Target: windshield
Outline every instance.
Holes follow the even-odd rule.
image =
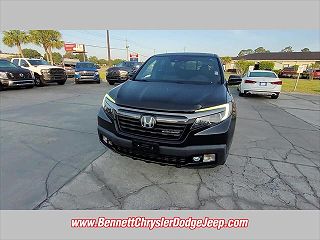
[[[76,64],[76,68],[96,68],[96,65],[93,63],[81,62],[83,63],[78,63]]]
[[[18,67],[14,64],[8,61],[2,61],[4,60],[0,61],[0,68],[16,68]]]
[[[141,64],[138,62],[122,62],[117,65],[115,66],[120,67],[122,67],[133,68]]]
[[[272,72],[250,72],[249,78],[250,77],[262,77],[273,78],[277,78],[276,74]]]
[[[46,61],[41,59],[29,59],[28,61],[31,65],[35,66],[40,65],[48,65],[50,64]]]
[[[163,56],[155,56],[150,58],[142,68],[137,75],[134,80],[153,81],[180,82],[191,82],[212,83],[221,82],[222,74],[219,66],[219,62],[217,58],[209,56],[175,55],[165,55]]]

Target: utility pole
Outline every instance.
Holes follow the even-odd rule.
[[[127,57],[127,61],[129,61],[129,49],[128,51],[129,48],[127,39],[125,40],[126,44],[126,51]]]
[[[108,57],[108,61],[112,60],[111,59],[110,48],[110,41],[109,34],[109,30],[107,30],[106,35],[107,50]]]
[[[156,50],[154,48],[154,56],[156,54]]]

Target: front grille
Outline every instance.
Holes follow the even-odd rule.
[[[22,79],[20,80],[27,79],[32,79],[32,76],[30,72],[26,72],[22,73],[9,73],[8,76],[9,79],[14,79],[18,80]]]
[[[63,69],[57,68],[53,68],[48,71],[48,75],[46,74],[44,74],[45,79],[54,80],[64,80],[66,76],[65,70]]]
[[[142,127],[140,120],[140,118],[135,118],[128,116],[121,115],[117,115],[117,119],[119,128],[121,132],[129,134],[134,135],[151,138],[171,140],[177,140],[181,139],[184,132],[187,127],[187,124],[177,123],[172,123],[156,122],[154,128],[148,128]]]
[[[91,72],[84,71],[80,72],[81,76],[94,76],[95,72]]]

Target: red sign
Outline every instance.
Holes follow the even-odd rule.
[[[65,43],[64,46],[66,52],[67,52],[71,51],[71,53],[76,46],[76,44],[74,43]]]
[[[130,58],[138,58],[138,53],[130,53]]]

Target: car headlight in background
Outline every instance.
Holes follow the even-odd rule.
[[[35,79],[35,76],[33,72],[31,70],[30,72],[31,78],[34,79]]]
[[[0,79],[8,79],[8,73],[6,72],[0,72]]]
[[[228,118],[231,114],[232,110],[232,102],[230,102],[228,103],[212,107],[196,110],[196,112],[208,112],[208,115],[204,115],[206,116],[196,118],[196,119],[192,127],[194,128],[208,126],[219,123],[223,121]]]
[[[50,70],[48,69],[42,69],[41,72],[44,73],[49,73]]]
[[[111,107],[112,103],[115,103],[115,100],[108,94],[107,93],[103,99],[102,104],[103,109],[104,109],[108,114],[114,118],[115,118],[115,110]]]
[[[121,70],[118,72],[123,75],[129,73],[127,71]]]
[[[94,72],[95,75],[99,75],[99,72],[97,71]]]
[[[80,72],[76,71],[75,73],[76,75],[80,75]]]

